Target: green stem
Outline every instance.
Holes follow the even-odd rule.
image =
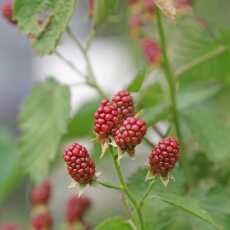
[[[156,13],[157,19],[157,25],[160,38],[161,47],[163,56],[163,70],[165,74],[166,79],[168,83],[170,96],[171,103],[172,115],[175,127],[177,137],[182,143],[182,137],[180,127],[178,111],[177,107],[176,94],[176,86],[174,77],[172,72],[167,53],[167,48],[164,31],[163,24],[162,22],[160,9],[157,7]],[[180,157],[180,162],[184,172],[190,184],[192,183],[192,177],[189,170],[188,161],[186,156],[184,152],[183,152]],[[183,151],[183,145],[182,147],[181,145],[182,149]]]
[[[121,171],[120,166],[117,160],[117,157],[114,152],[114,148],[110,145],[110,152],[112,156],[114,167],[119,180],[121,184],[123,193],[124,193],[132,204],[137,214],[140,224],[140,229],[142,230],[146,229],[144,227],[144,223],[142,213],[138,203],[129,190],[124,178]]]
[[[149,184],[147,189],[142,198],[140,201],[139,206],[141,209],[143,206],[145,201],[149,195],[152,190],[153,186],[155,182],[155,180],[152,180]]]
[[[107,188],[109,188],[117,190],[121,190],[121,188],[119,186],[113,185],[109,183],[96,180],[98,181],[96,182],[103,186]]]
[[[82,46],[80,42],[76,37],[72,31],[68,26],[66,31],[69,36],[75,44],[78,47],[82,54],[85,60],[87,66],[88,74],[87,76],[86,74],[86,80],[88,85],[96,90],[101,96],[106,98],[106,94],[104,92],[98,84],[96,80],[92,66],[88,56],[87,49],[86,49]]]

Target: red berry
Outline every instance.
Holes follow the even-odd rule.
[[[73,223],[77,221],[82,220],[85,214],[89,209],[91,207],[91,203],[90,199],[84,196],[78,197],[74,196],[69,199],[67,203],[67,210],[66,214],[67,220],[69,223]]]
[[[89,17],[92,17],[93,16],[94,6],[94,0],[88,0],[88,13]]]
[[[142,42],[141,47],[142,45],[142,50],[143,54],[146,59],[150,64],[155,65],[160,61],[161,57],[161,50],[160,48],[154,40],[150,38],[145,38]]]
[[[1,9],[3,17],[11,23],[14,24],[16,24],[16,22],[13,18],[13,0],[5,0],[2,5]]]
[[[44,181],[43,183],[38,186],[37,186],[32,189],[31,196],[31,200],[32,206],[34,206],[42,204],[47,204],[50,198],[51,192],[51,186],[49,182],[50,181]]]
[[[134,116],[134,104],[133,99],[129,92],[124,90],[122,91],[120,91],[114,95],[112,99],[112,103],[116,105],[119,111],[119,114],[121,114],[123,120],[127,118],[128,117]]]
[[[46,212],[37,214],[34,217],[33,215],[32,221],[32,225],[35,230],[47,230],[51,229],[53,224],[53,220],[49,212],[47,210]]]
[[[133,15],[131,18],[130,16],[129,23],[129,29],[130,33],[136,37],[138,37],[140,34],[140,30],[143,25],[143,20],[141,15],[140,14],[137,14]]]
[[[86,148],[76,143],[74,144],[73,144],[65,150],[64,155],[64,159],[67,165],[69,174],[73,179],[83,185],[90,183],[93,181],[95,174],[95,165],[88,152]]]
[[[130,156],[131,154],[131,157],[134,153],[134,149],[136,146],[136,145],[140,144],[143,138],[146,133],[147,129],[147,125],[146,124],[143,120],[133,117],[130,117],[125,120],[124,121],[122,125],[116,130],[114,137],[116,143],[122,151],[127,151]]]
[[[176,3],[177,8],[180,9],[186,9],[191,8],[191,0],[177,0]]]
[[[110,101],[106,99],[104,99],[101,103],[100,107],[96,111],[94,116],[95,118],[94,130],[101,141],[103,141],[107,139],[111,133],[113,128],[115,128],[121,121],[121,117],[119,113],[119,111],[116,104],[108,102]]]
[[[20,227],[18,225],[9,223],[10,224],[5,224],[1,226],[0,225],[0,230],[20,230]]]
[[[171,170],[175,167],[175,165],[179,158],[179,153],[180,149],[179,144],[176,138],[172,137],[167,137],[169,138],[162,139],[154,148],[151,153],[149,157],[149,162],[151,173],[154,175],[160,175],[164,177],[166,177]]]
[[[150,13],[154,13],[155,11],[156,6],[155,5],[153,1],[154,0],[143,0],[144,7],[147,12]]]

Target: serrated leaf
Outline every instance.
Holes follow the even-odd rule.
[[[152,198],[158,199],[167,203],[171,205],[181,209],[197,217],[213,226],[217,229],[221,229],[220,227],[213,219],[206,210],[202,209],[195,200],[191,199],[187,197],[183,197],[170,193],[160,193],[153,195]]]
[[[19,148],[21,155],[22,163],[25,169],[30,175],[35,182],[39,182],[47,176],[51,164],[56,156],[59,144],[62,136],[65,132],[67,127],[70,111],[70,92],[68,87],[57,82],[57,81],[49,77],[46,81],[36,84],[33,88],[31,93],[26,100],[22,107],[20,115],[20,126],[22,133],[19,142]]]
[[[209,160],[214,162],[223,160],[229,157],[230,151],[230,129],[229,125],[214,112],[203,108],[197,107],[193,107],[193,108],[185,110],[181,112],[186,122],[187,128],[188,126],[191,131],[192,136],[196,139],[200,146],[202,150],[206,153]]]
[[[5,197],[9,196],[12,191],[18,183],[22,180],[23,176],[24,173],[22,168],[20,167],[18,163],[19,159],[19,155],[16,148],[16,141],[14,137],[10,135],[9,131],[4,130],[0,130],[0,166],[1,170],[0,179],[0,201],[2,201]]]
[[[113,10],[114,10],[118,3],[118,0],[95,0],[94,14],[93,19],[95,25],[97,25],[101,24],[106,21],[106,20]]]
[[[26,0],[15,0],[14,9],[14,18],[17,20],[19,29],[31,37],[33,42],[33,46],[40,55],[50,54],[54,51],[59,42],[62,35],[65,31],[70,19],[74,12],[77,0],[71,0],[67,1],[63,0],[38,0],[34,1]]]
[[[96,230],[133,230],[132,226],[129,224],[127,220],[121,217],[114,217],[106,220],[102,223],[98,225],[95,229]]]
[[[140,71],[139,71],[133,80],[129,85],[127,89],[128,91],[133,92],[138,92],[141,88],[148,73],[147,69],[145,69]]]

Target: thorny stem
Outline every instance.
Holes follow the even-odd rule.
[[[98,183],[104,187],[117,190],[121,190],[121,187],[115,185],[109,184],[111,183],[104,182],[97,180],[97,184]]]
[[[138,203],[129,190],[124,178],[122,174],[121,169],[119,163],[117,159],[117,156],[114,151],[114,149],[110,144],[109,149],[110,147],[110,152],[112,157],[115,170],[118,178],[120,182],[122,187],[122,191],[127,197],[132,204],[137,214],[140,224],[140,228],[141,230],[145,230],[144,225],[144,223],[142,213]]]
[[[176,94],[175,80],[172,72],[167,53],[167,49],[165,37],[161,15],[160,9],[157,6],[156,14],[157,20],[157,24],[160,40],[163,57],[163,70],[165,74],[166,79],[168,83],[170,96],[172,113],[174,123],[176,132],[176,134],[181,143],[182,143],[182,137],[180,127],[178,111],[177,107]],[[183,151],[180,158],[180,162],[186,177],[190,185],[192,182],[192,177],[189,170],[187,157],[186,156],[184,152]],[[183,146],[181,146],[182,148],[183,150]]]
[[[92,66],[87,52],[87,48],[84,48],[81,44],[80,42],[76,37],[70,28],[68,26],[67,31],[67,33],[74,43],[78,48],[81,52],[85,60],[87,67],[88,73],[89,74],[84,77],[86,77],[86,81],[88,85],[94,88],[102,97],[106,97],[106,95],[99,85],[98,84],[96,80]]]

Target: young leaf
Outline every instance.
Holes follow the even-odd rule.
[[[102,223],[98,225],[95,229],[96,230],[133,230],[132,226],[129,224],[127,220],[121,217],[114,217],[106,220]]]
[[[171,205],[181,209],[197,217],[213,226],[217,229],[221,229],[220,228],[218,225],[208,213],[199,206],[197,202],[192,199],[185,197],[178,196],[174,194],[170,193],[159,193],[154,195],[153,194],[152,198],[158,199],[167,203]]]
[[[26,0],[15,0],[14,9],[14,17],[17,21],[20,30],[25,33],[31,38],[33,42],[33,46],[40,55],[48,54],[53,52],[58,44],[62,35],[65,31],[70,19],[74,12],[77,0],[71,0],[67,1],[63,0],[55,0],[57,1],[49,0],[38,0],[34,1]]]
[[[95,0],[94,15],[93,20],[95,25],[98,25],[103,23],[113,11],[117,5],[118,4],[118,0]]]
[[[147,75],[148,71],[145,69],[140,71],[139,71],[133,80],[129,85],[127,89],[128,91],[133,92],[138,92],[141,88],[144,82],[145,78]]]
[[[70,93],[68,87],[57,82],[56,80],[50,78],[34,86],[31,93],[23,105],[20,116],[20,126],[22,133],[19,142],[19,146],[21,154],[21,160],[25,169],[30,175],[35,182],[39,182],[47,176],[50,165],[56,156],[59,144],[62,136],[65,132],[67,127],[70,111]]]
[[[0,166],[1,170],[0,177],[0,201],[2,201],[5,197],[10,195],[10,193],[21,180],[22,180],[23,176],[23,169],[19,166],[18,161],[19,161],[19,157],[18,153],[16,149],[16,142],[14,137],[9,134],[6,130],[1,130],[0,133]]]
[[[187,125],[191,131],[192,136],[196,139],[202,149],[206,153],[209,160],[214,162],[223,160],[229,157],[230,151],[230,126],[225,123],[224,119],[220,119],[220,117],[214,112],[209,110],[205,110],[204,108],[193,107],[193,108],[182,111],[182,115],[185,120]]]

